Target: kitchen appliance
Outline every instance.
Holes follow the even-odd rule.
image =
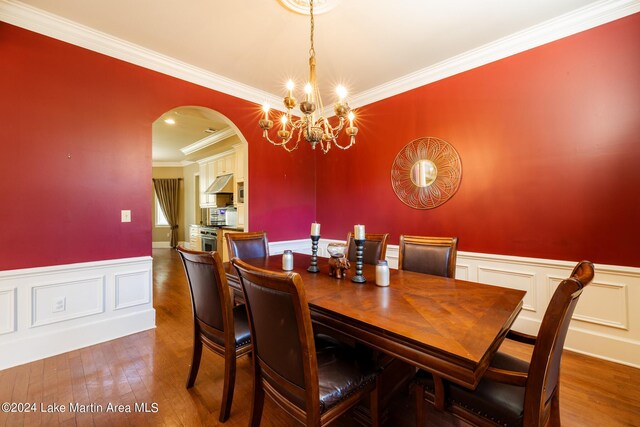
[[[212,227],[203,226],[200,227],[201,245],[201,250],[209,252],[218,250],[218,243],[217,245],[218,237],[218,227]]]
[[[210,225],[220,227],[226,226],[227,227],[233,227],[237,226],[237,212],[236,207],[230,206],[223,208],[214,208],[210,209]]]
[[[213,182],[205,191],[206,194],[233,194],[234,185],[233,174],[226,174],[217,177]]]
[[[244,191],[244,182],[238,182],[237,185],[237,203],[244,203],[245,194]]]

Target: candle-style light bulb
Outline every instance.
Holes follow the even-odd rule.
[[[288,80],[286,87],[288,91],[288,97],[292,97],[292,92],[294,88],[294,84],[292,80]]]
[[[350,127],[353,127],[353,121],[355,117],[355,115],[351,110],[348,114],[348,116],[350,123]]]
[[[306,101],[309,102],[310,100],[311,95],[312,91],[312,87],[311,83],[307,83],[305,86],[304,90],[306,95]]]
[[[282,129],[284,130],[286,129],[287,117],[287,116],[283,114],[280,119],[282,125]]]
[[[338,85],[336,88],[336,92],[339,98],[339,101],[342,102],[347,95],[347,91],[345,87],[341,85]]]
[[[270,108],[270,105],[268,103],[264,103],[262,108],[265,114],[265,115],[264,119],[267,120],[269,119],[268,116]]]

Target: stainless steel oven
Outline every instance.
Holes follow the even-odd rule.
[[[202,244],[201,250],[209,252],[217,250],[217,228],[202,227],[200,230],[201,238],[201,246]]]

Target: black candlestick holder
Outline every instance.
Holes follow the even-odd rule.
[[[320,238],[319,234],[318,236],[311,235],[310,237],[312,241],[312,246],[311,263],[307,270],[308,272],[315,273],[319,272],[320,270],[317,264],[317,260],[318,242]]]
[[[363,274],[363,256],[365,239],[359,240],[361,239],[354,239],[356,246],[356,275],[351,278],[351,281],[357,283],[365,283],[366,279]]]

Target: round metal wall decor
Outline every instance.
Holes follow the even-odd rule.
[[[407,205],[416,209],[432,209],[444,203],[454,195],[459,187],[462,173],[460,157],[454,147],[445,141],[434,137],[424,137],[412,141],[402,148],[395,158],[391,171],[391,180],[394,191],[400,200]]]

